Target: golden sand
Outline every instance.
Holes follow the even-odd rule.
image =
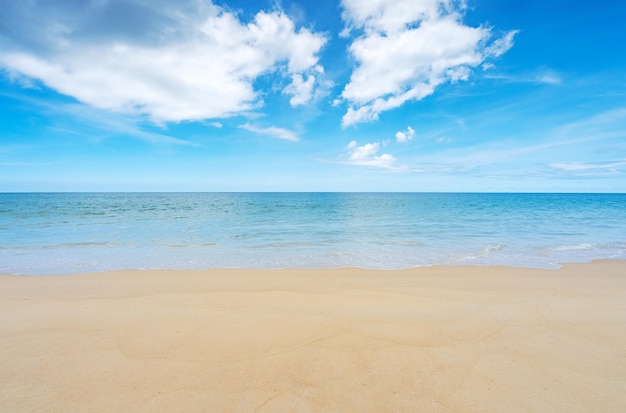
[[[588,264],[567,265],[559,271],[495,267],[437,267],[395,271],[369,271],[356,269],[253,271],[243,270],[171,271],[136,271],[81,275],[38,277],[0,276],[0,412],[523,412],[626,412],[626,261],[601,261]]]

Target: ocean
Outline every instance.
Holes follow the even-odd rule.
[[[0,193],[0,273],[25,275],[64,274],[129,269],[282,268],[321,268],[354,267],[373,269],[396,269],[435,265],[502,265],[541,268],[558,268],[561,263],[582,262],[603,258],[626,259],[626,194],[409,193]]]

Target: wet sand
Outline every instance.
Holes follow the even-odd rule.
[[[0,277],[0,412],[494,412],[623,412],[626,407],[626,261],[600,261],[589,264],[570,264],[557,271],[498,267],[434,267],[395,271],[371,271],[355,269],[286,270],[129,271],[68,276]]]

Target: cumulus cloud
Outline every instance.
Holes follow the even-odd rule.
[[[357,142],[353,140],[346,147],[348,159],[342,163],[365,166],[377,167],[387,169],[404,169],[396,165],[396,160],[394,156],[390,154],[385,154],[377,155],[381,147],[381,143],[377,142],[369,143],[359,146]]]
[[[8,2],[0,18],[0,27],[7,27],[0,34],[0,66],[11,72],[39,80],[49,87],[95,107],[130,114],[145,114],[158,122],[222,118],[260,107],[263,103],[253,85],[258,76],[273,72],[285,77],[290,84],[285,90],[295,107],[310,101],[319,73],[318,54],[326,41],[324,36],[303,28],[297,28],[292,20],[281,11],[258,12],[250,22],[242,22],[237,15],[206,0],[165,1],[127,0],[104,0],[78,3],[68,0],[51,1],[33,0],[26,2]]]
[[[247,130],[254,133],[266,135],[279,139],[291,141],[295,142],[300,140],[299,138],[294,132],[287,129],[276,127],[268,127],[264,128],[253,125],[246,123],[247,124],[240,125],[239,128]]]
[[[398,131],[395,136],[397,141],[400,143],[404,143],[408,142],[413,139],[414,135],[415,137],[415,132],[414,130],[411,126],[407,126],[409,127],[404,131]]]
[[[380,113],[400,106],[408,101],[419,100],[433,93],[438,86],[444,83],[467,80],[472,69],[485,63],[487,59],[501,55],[512,46],[516,31],[507,32],[504,36],[489,43],[492,33],[487,27],[471,27],[463,24],[464,2],[449,0],[342,0],[343,12],[342,16],[348,28],[343,33],[360,32],[349,47],[349,51],[357,65],[340,97],[350,105],[342,120],[343,127],[366,121],[376,120]]]
[[[290,105],[293,107],[299,106],[304,104],[311,100],[313,92],[313,88],[316,80],[314,75],[310,75],[304,80],[303,76],[299,74],[292,75],[292,80],[291,84],[287,86],[283,91],[287,94],[291,94]]]

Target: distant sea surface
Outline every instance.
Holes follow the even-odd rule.
[[[320,268],[357,267],[373,269],[396,269],[433,265],[502,265],[556,269],[560,263],[588,261],[601,258],[626,259],[626,194],[496,194],[474,193],[30,193],[24,194],[0,193],[0,273],[29,275],[77,273],[126,269],[285,268]]]

